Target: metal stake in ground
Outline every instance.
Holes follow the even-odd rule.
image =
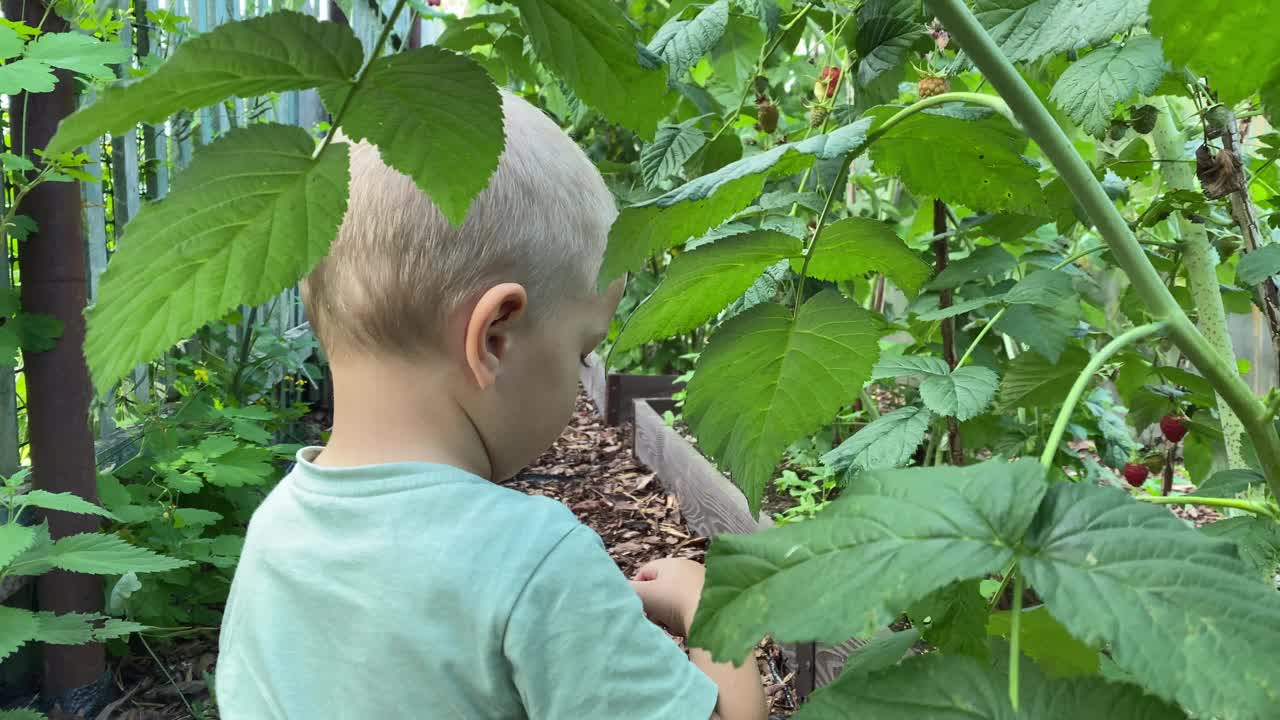
[[[63,323],[63,334],[51,351],[24,354],[33,478],[37,487],[54,492],[69,491],[92,501],[97,497],[93,439],[88,416],[92,390],[82,351],[87,284],[79,184],[72,182],[43,183],[27,195],[18,211],[34,219],[38,229],[18,247],[23,311],[53,315]],[[11,136],[15,152],[24,148],[30,160],[40,165],[32,150],[45,147],[61,119],[75,111],[75,84],[69,72],[59,70],[54,91],[10,97]],[[49,700],[98,681],[106,668],[101,644],[44,647],[43,694]],[[103,603],[101,580],[93,576],[54,571],[37,578],[37,596],[40,609],[57,613],[102,611]],[[92,516],[48,512],[49,529],[53,538],[98,530],[98,520]],[[37,27],[46,11],[42,1],[4,0],[4,16]],[[66,21],[51,11],[44,20],[44,32],[67,32]]]

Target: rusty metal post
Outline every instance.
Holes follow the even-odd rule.
[[[97,499],[94,448],[89,413],[92,388],[82,352],[87,284],[80,187],[76,182],[51,182],[38,187],[26,196],[18,211],[31,217],[39,228],[18,248],[23,311],[53,315],[63,323],[63,334],[51,351],[24,354],[34,486],[54,492],[71,492],[92,501]],[[75,84],[69,72],[59,70],[53,92],[13,96],[9,107],[14,150],[24,149],[31,161],[41,163],[31,152],[46,145],[61,119],[75,111]],[[76,646],[45,646],[43,668],[43,694],[48,701],[98,681],[106,670],[102,644]],[[101,580],[94,576],[55,571],[38,577],[37,596],[40,609],[57,613],[102,611],[103,599]],[[54,539],[100,528],[95,516],[48,512],[49,529]],[[46,11],[43,2],[3,0],[5,16],[37,27]],[[44,32],[66,32],[69,27],[55,12],[44,19]]]

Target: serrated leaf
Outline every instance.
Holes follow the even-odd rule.
[[[0,568],[4,568],[17,557],[30,548],[35,540],[35,533],[31,527],[20,525],[15,522],[0,524]]]
[[[76,645],[88,643],[93,640],[93,622],[105,618],[101,615],[84,613],[65,613],[60,615],[50,612],[36,612],[36,631],[33,640],[53,645]]]
[[[1178,720],[1187,717],[1181,711],[1145,694],[1140,688],[1095,677],[1055,680],[1044,677],[1027,661],[1020,668],[1020,706],[1015,712],[1008,699],[1008,669],[1003,663],[994,667],[969,657],[931,654],[906,660],[902,664],[868,675],[844,677],[812,694],[795,720],[842,719],[917,720],[1082,720],[1086,718],[1123,718],[1127,720]]]
[[[117,535],[111,534],[83,533],[62,538],[54,542],[49,560],[54,567],[74,572],[96,574],[121,574],[127,572],[160,572],[190,565],[190,561],[169,558],[147,549],[129,544]]]
[[[382,57],[372,62],[342,118],[342,128],[352,140],[370,139],[377,146],[384,163],[412,178],[454,226],[462,224],[472,200],[488,185],[504,147],[503,101],[485,70],[471,58],[431,46]],[[320,94],[330,112],[336,112],[349,94],[345,86],[322,88]]]
[[[1225,718],[1266,717],[1280,701],[1280,677],[1267,659],[1280,655],[1280,594],[1255,578],[1238,556],[1234,544],[1207,538],[1164,509],[1139,503],[1121,490],[1064,483],[1051,487],[1027,536],[1020,566],[1032,586],[1071,634],[1089,645],[1107,643],[1111,659],[1151,691],[1199,715]]]
[[[843,470],[851,475],[862,471],[894,468],[907,464],[927,433],[932,416],[928,410],[913,406],[907,406],[888,412],[862,428],[840,445],[822,457],[823,464],[838,470]]]
[[[1070,303],[1078,303],[1078,297],[1073,286],[1071,276],[1060,270],[1038,270],[1031,273],[1014,285],[1004,296],[1004,301],[1009,304],[1024,304],[1052,308],[1057,308]]]
[[[687,160],[695,154],[704,144],[706,139],[704,133],[696,127],[701,118],[694,118],[677,125],[662,125],[658,129],[653,143],[645,146],[641,153],[639,163],[646,186],[652,188],[664,180],[677,174]]]
[[[610,0],[515,0],[530,40],[539,59],[572,89],[573,93],[611,120],[634,130],[645,139],[652,138],[658,121],[666,112],[666,79],[662,72],[642,66],[637,55],[638,40],[634,28],[621,8]]]
[[[907,612],[915,626],[924,627],[923,634],[924,640],[944,653],[966,655],[985,661],[990,657],[987,628],[990,612],[986,599],[979,593],[979,580],[974,579],[956,583],[933,593],[915,604]]]
[[[1265,485],[1265,478],[1260,471],[1248,469],[1231,469],[1217,472],[1208,478],[1195,489],[1190,496],[1199,497],[1226,498],[1235,497],[1247,491],[1251,486],[1259,485]]]
[[[729,9],[727,0],[717,0],[704,8],[693,19],[686,21],[674,17],[661,27],[647,47],[652,52],[663,58],[667,63],[669,81],[675,82],[704,55],[714,47],[723,35],[729,20]]]
[[[873,219],[853,217],[837,221],[824,229],[808,268],[809,275],[822,280],[837,281],[859,278],[870,272],[878,272],[886,275],[909,296],[914,296],[931,274],[931,268],[898,237],[890,225]]]
[[[731,87],[740,88],[752,80],[761,51],[766,39],[765,35],[759,24],[749,17],[741,15],[731,15],[722,37],[712,50],[710,60],[716,78]]]
[[[945,307],[937,307],[933,309],[918,313],[917,317],[921,320],[930,322],[956,316],[968,312],[1001,302],[1003,296],[998,294],[989,296],[966,299]]]
[[[924,377],[931,376],[942,376],[949,373],[950,369],[943,359],[931,356],[883,355],[874,367],[872,373],[872,379],[879,379],[918,376]]]
[[[1090,359],[1088,353],[1078,347],[1069,347],[1056,364],[1048,361],[1038,354],[1024,353],[1009,364],[1001,383],[998,405],[1005,410],[1018,407],[1031,408],[1038,406],[1059,407],[1062,399]]]
[[[1035,660],[1042,671],[1048,676],[1060,678],[1099,674],[1100,666],[1100,651],[1075,639],[1052,615],[1046,607],[1040,606],[1022,611],[1020,618],[1020,640],[1022,653]],[[1012,618],[1010,610],[991,613],[986,630],[992,635],[1008,639],[1011,633]]]
[[[112,618],[107,620],[94,630],[94,640],[102,641],[126,637],[134,633],[146,631],[152,629],[150,626],[131,621]]]
[[[34,612],[27,610],[5,606],[0,606],[0,661],[13,653],[26,643],[34,639],[37,629],[37,623]]]
[[[779,642],[804,641],[842,642],[851,635],[869,635],[893,620],[907,606],[954,581],[981,577],[1005,566],[1029,525],[1046,486],[1040,465],[1026,458],[1013,464],[998,460],[970,466],[875,472],[860,475],[825,509],[811,520],[748,535],[720,535],[712,542],[707,558],[707,578],[689,640],[691,645],[709,649],[717,660],[740,661],[767,631]]]
[[[44,714],[33,709],[22,709],[0,710],[0,720],[48,720]]]
[[[1269,278],[1280,274],[1280,244],[1273,243],[1261,247],[1254,251],[1246,253],[1240,258],[1236,270],[1237,283],[1247,287],[1259,284]]]
[[[919,631],[915,627],[896,632],[890,630],[888,634],[880,633],[847,658],[840,675],[858,675],[863,676],[892,666],[898,663],[921,637]]]
[[[19,496],[19,501],[24,504],[49,510],[96,515],[108,518],[115,519],[114,515],[107,510],[100,506],[85,500],[69,492],[57,493],[36,489]]]
[[[118,42],[106,42],[89,35],[73,32],[49,32],[41,35],[29,44],[24,54],[26,58],[44,63],[53,67],[65,69],[91,77],[114,77],[114,70],[109,66],[127,61],[130,51]]]
[[[992,278],[998,281],[1005,277],[1017,267],[1017,260],[1000,245],[987,245],[978,247],[966,257],[953,261],[926,286],[929,290],[954,289],[968,282],[984,280]]]
[[[214,524],[223,518],[222,514],[212,511],[195,508],[179,508],[173,511],[173,516],[176,523],[180,522],[183,526],[202,526]]]
[[[745,208],[759,195],[769,177],[795,173],[809,166],[817,159],[835,159],[860,151],[864,144],[871,120],[864,120],[840,128],[830,134],[816,136],[800,142],[786,144],[729,164],[649,201],[624,209],[610,231],[608,246],[600,273],[601,281],[610,281],[626,272],[637,270],[652,255],[685,242],[718,226]]]
[[[23,58],[0,65],[0,94],[13,95],[24,92],[40,93],[52,91],[57,83],[51,67],[44,63],[33,60]]]
[[[1140,23],[1145,19],[1148,0],[1092,0],[1082,3],[1075,0],[975,0],[972,4],[974,14],[1011,61],[1033,61],[1047,55],[1081,47],[1103,41]]]
[[[105,133],[121,132],[141,122],[160,123],[181,110],[193,111],[231,96],[248,97],[283,91],[348,84],[358,69],[364,56],[359,42],[347,27],[334,23],[322,23],[308,15],[282,10],[241,22],[227,23],[177,45],[171,58],[154,72],[133,83],[112,87],[98,93],[96,101],[63,120],[47,147],[47,153],[57,155],[86,144]]]
[[[772,304],[759,305],[722,324],[701,356],[694,377],[688,384],[684,415],[703,449],[730,469],[734,482],[744,491],[752,514],[758,511],[764,488],[787,446],[829,422],[862,388],[878,355],[883,323],[874,315],[829,289],[810,298],[793,318],[790,308]]]
[[[1081,313],[1078,302],[1061,308],[1027,305],[1010,305],[994,326],[1001,332],[1028,346],[1051,363],[1059,362],[1073,331],[1078,327]]]
[[[1088,133],[1099,137],[1108,129],[1117,104],[1128,100],[1137,95],[1149,95],[1155,91],[1168,68],[1162,53],[1159,39],[1148,35],[1131,38],[1122,45],[1113,43],[1092,52],[1069,66],[1054,85],[1049,97]]]
[[[348,173],[347,145],[335,142],[314,159],[314,141],[304,129],[270,124],[256,124],[231,132],[199,150],[188,169],[176,178],[166,200],[146,205],[125,229],[125,237],[102,276],[96,305],[89,311],[85,352],[98,392],[103,393],[130,369],[158,355],[205,324],[241,304],[260,304],[295,282],[326,253],[346,209]]]
[[[1254,571],[1255,576],[1270,584],[1274,584],[1280,565],[1280,524],[1268,518],[1252,516],[1244,516],[1223,519],[1198,528],[1208,536],[1225,539],[1235,543],[1238,549],[1240,558]]]
[[[1228,0],[1152,0],[1150,31],[1163,39],[1166,55],[1175,63],[1188,65],[1199,74],[1207,75],[1211,86],[1223,102],[1232,105],[1249,96],[1258,89],[1280,85],[1280,35],[1275,32],[1274,8],[1265,3],[1245,3]]]
[[[875,167],[882,173],[896,175],[916,196],[931,197],[977,209],[1022,211],[1032,214],[1045,214],[1046,206],[1038,180],[1039,170],[1020,155],[1027,142],[1003,117],[995,116],[974,120],[925,110],[910,116],[894,127],[872,145],[870,151]],[[895,107],[881,107],[868,112],[880,124],[897,111]]]
[[[995,396],[999,383],[999,377],[993,370],[979,366],[967,366],[955,370],[948,374],[925,378],[920,387],[920,395],[926,406],[935,413],[942,416],[953,416],[963,422],[984,412]]]
[[[900,11],[889,2],[876,1],[865,4],[858,13],[855,46],[858,58],[857,79],[859,87],[867,87],[884,75],[897,70],[904,65],[917,43],[925,37],[925,26],[915,20],[911,11]]]
[[[237,487],[262,484],[271,475],[272,469],[270,462],[271,456],[269,452],[260,448],[248,447],[240,447],[223,455],[201,470],[205,480],[211,484],[226,487]]]
[[[780,260],[795,256],[801,251],[801,240],[775,231],[750,231],[679,255],[672,260],[658,288],[636,309],[617,338],[613,352],[621,352],[654,339],[671,337],[695,328],[714,316],[750,288],[767,268]]]

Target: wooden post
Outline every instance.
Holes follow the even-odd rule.
[[[82,353],[87,285],[80,190],[75,182],[50,182],[38,187],[26,196],[20,209],[39,226],[29,239],[19,245],[22,308],[27,312],[51,314],[63,323],[63,333],[51,351],[24,353],[34,486],[53,492],[72,492],[91,501],[97,500],[94,446],[88,414],[93,390]],[[60,121],[76,109],[74,80],[69,72],[57,70],[57,84],[52,92],[13,96],[9,106],[15,148],[24,148],[28,158],[37,164],[42,162],[32,151],[46,145]],[[105,669],[104,651],[100,642],[77,646],[51,645],[43,649],[43,694],[51,699],[99,680]],[[54,570],[37,578],[38,607],[57,613],[102,611],[104,597],[100,578]],[[5,17],[37,27],[43,18],[45,32],[67,32],[69,27],[57,13],[45,13],[44,3],[27,0],[3,0]],[[49,528],[53,538],[98,530],[98,517],[48,511]]]

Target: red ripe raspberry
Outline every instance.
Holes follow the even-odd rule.
[[[815,98],[820,102],[834,97],[841,76],[841,72],[840,68],[833,66],[827,66],[822,71],[814,86],[814,90]]]
[[[1149,475],[1149,469],[1144,464],[1130,463],[1123,468],[1123,474],[1127,482],[1134,487],[1140,487],[1147,479]]]
[[[1181,441],[1184,437],[1188,430],[1183,418],[1175,415],[1165,415],[1159,422],[1160,427],[1166,439],[1170,442],[1175,444]]]

